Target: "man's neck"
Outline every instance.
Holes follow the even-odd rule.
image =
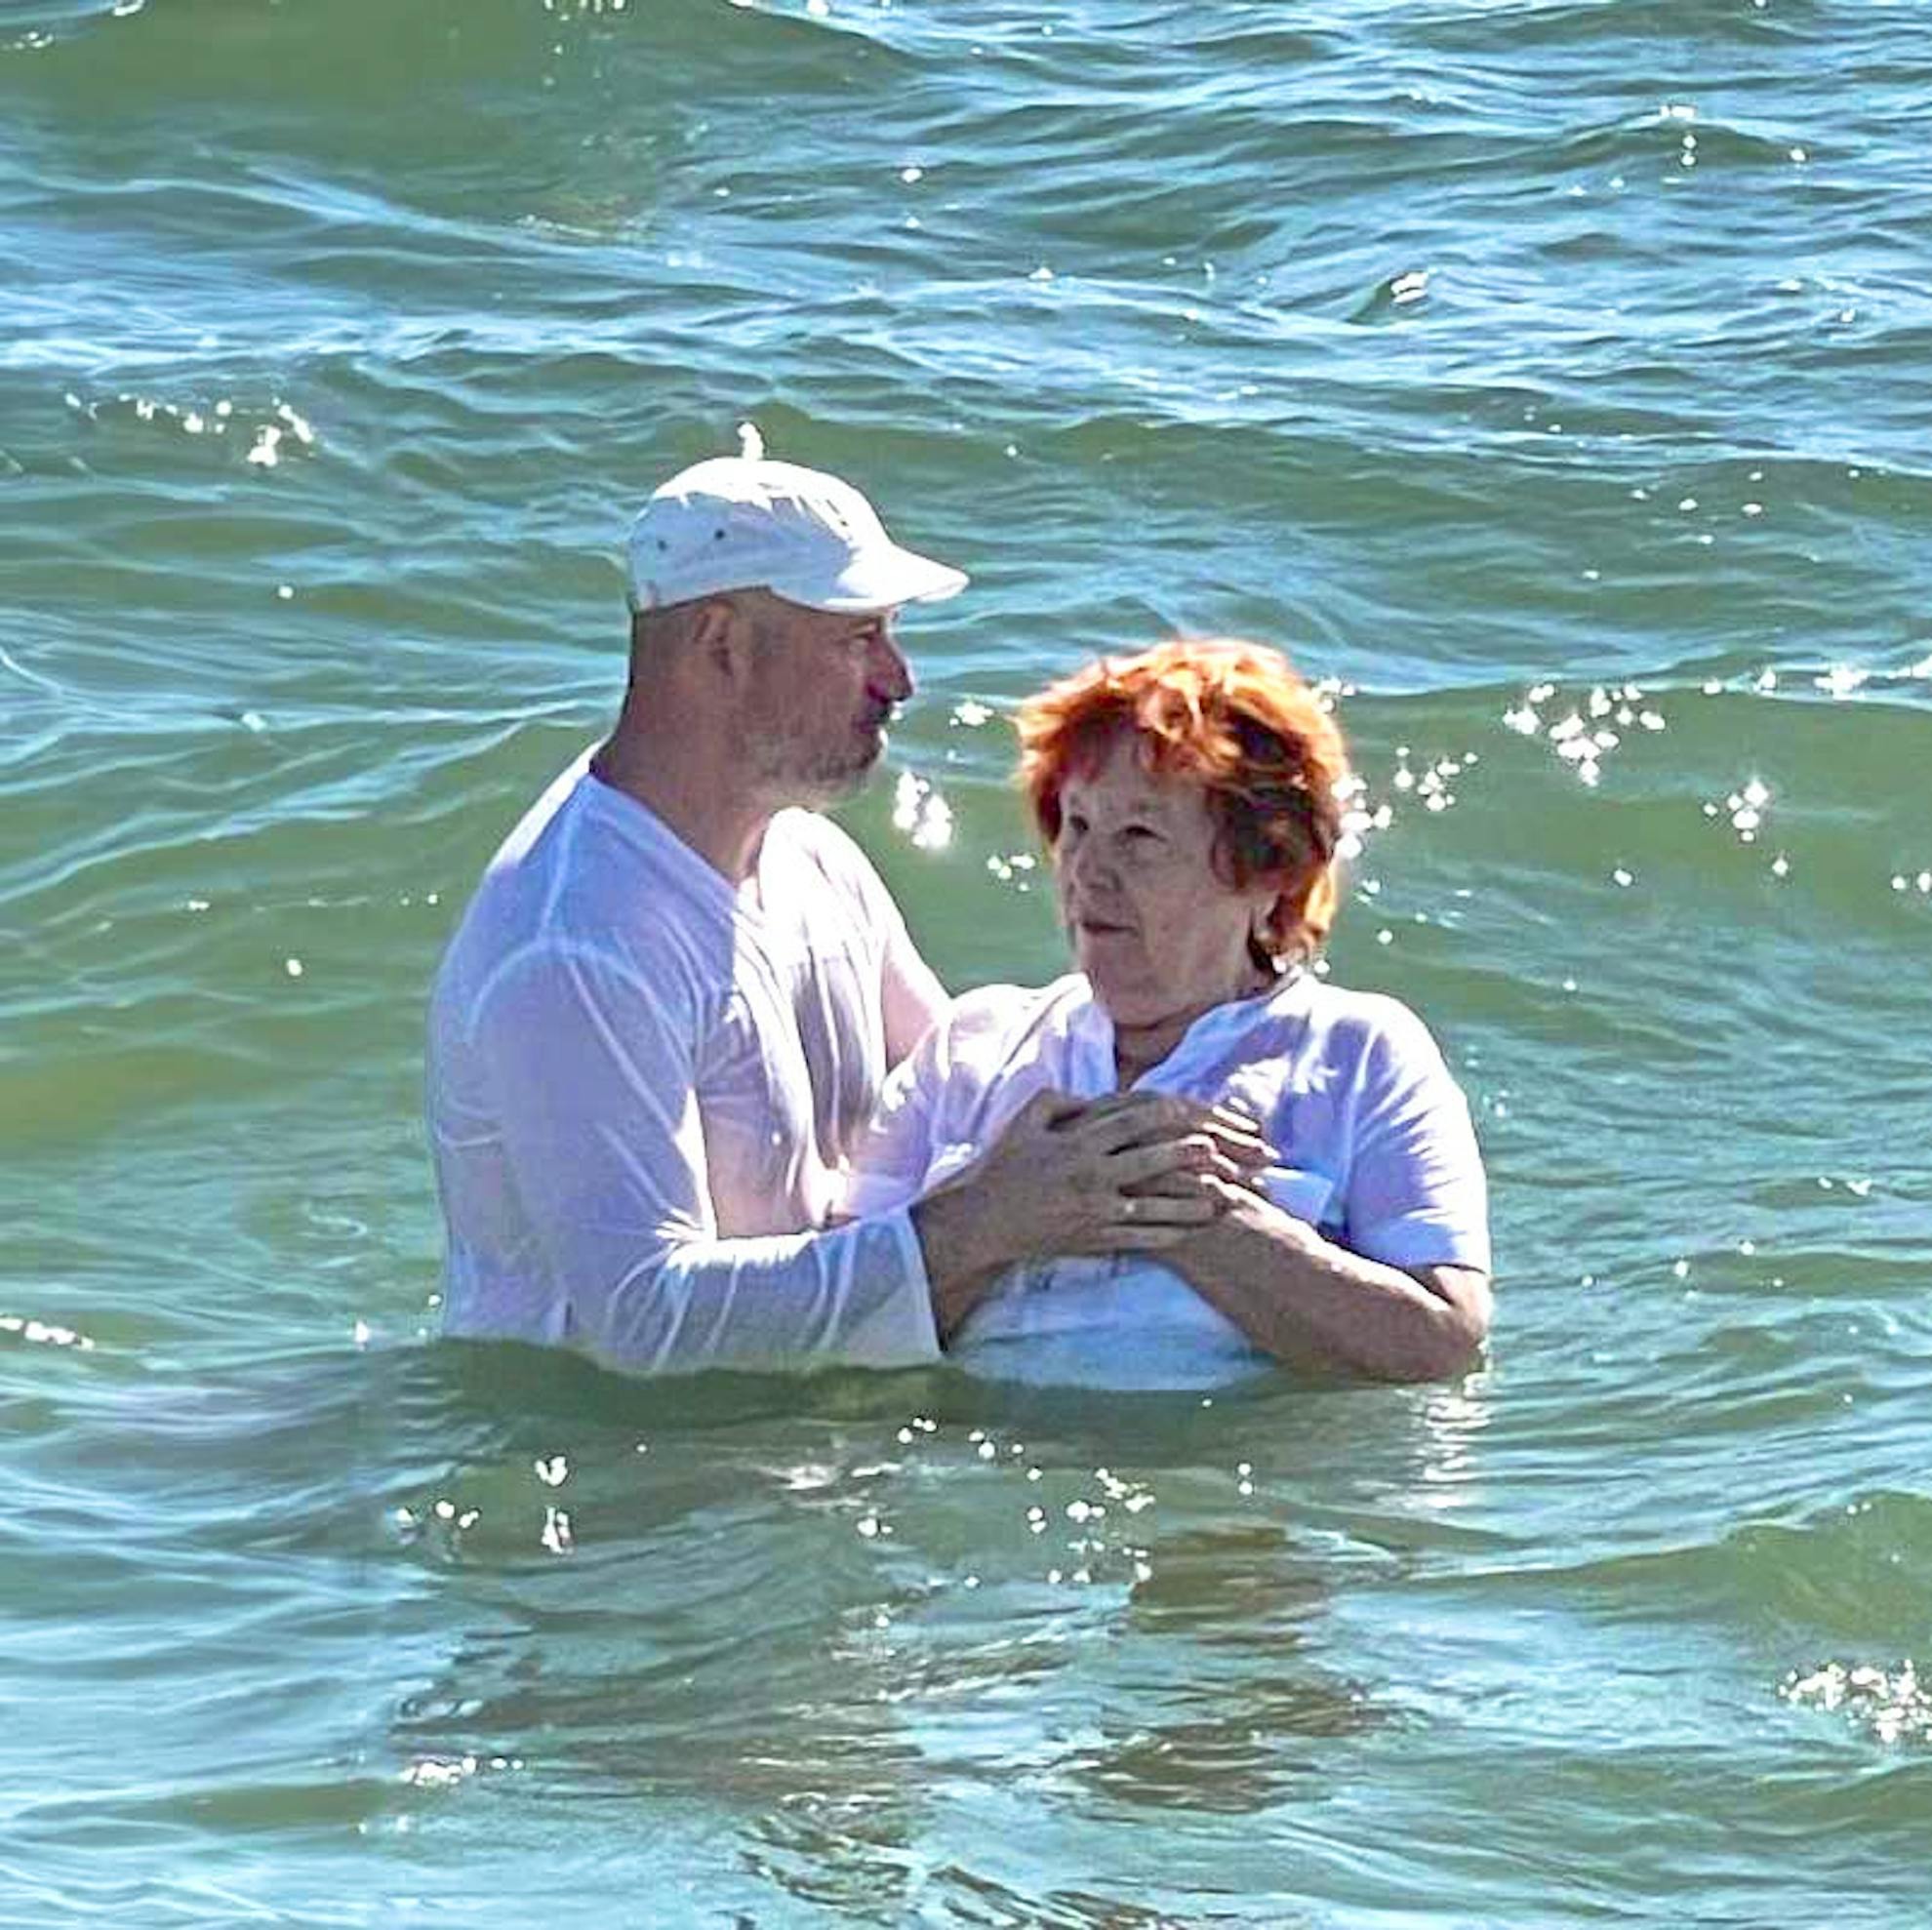
[[[764,834],[774,813],[770,805],[720,785],[713,765],[669,742],[650,743],[646,734],[621,726],[592,756],[589,770],[599,781],[645,805],[672,833],[736,887],[754,874]]]

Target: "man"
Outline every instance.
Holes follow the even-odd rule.
[[[630,677],[612,736],[559,776],[493,859],[441,964],[430,1011],[427,1109],[446,1225],[445,1331],[574,1347],[610,1365],[644,1371],[930,1360],[993,1272],[1048,1243],[1158,1242],[1164,1227],[1212,1211],[1193,1170],[1229,1170],[1228,1159],[1173,1108],[1033,1106],[975,1175],[912,1208],[835,1226],[840,1167],[884,1079],[946,1005],[882,884],[852,841],[814,810],[859,787],[883,753],[886,725],[914,685],[892,625],[901,606],[956,594],[965,575],[896,544],[861,493],[833,476],[744,456],[700,462],[663,485],[638,516],[629,540]],[[1180,1196],[1126,1200],[1128,1190],[1172,1184]]]

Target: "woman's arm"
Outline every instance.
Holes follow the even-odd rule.
[[[1467,1103],[1425,1025],[1405,1008],[1384,999],[1368,1009],[1365,1028],[1331,1038],[1331,1088],[1343,1096],[1336,1107],[1300,1106],[1300,1145],[1288,1148],[1311,1173],[1345,1175],[1341,1196],[1328,1203],[1341,1237],[1332,1239],[1283,1206],[1249,1194],[1230,1199],[1229,1210],[1164,1257],[1198,1292],[1269,1354],[1393,1380],[1437,1380],[1466,1369],[1488,1332],[1492,1307],[1486,1180]],[[1282,1137],[1297,1138],[1293,1107]]]
[[[1342,1368],[1386,1380],[1423,1381],[1446,1378],[1468,1368],[1488,1331],[1492,1306],[1489,1274],[1469,1267],[1426,1266],[1403,1269],[1351,1253],[1273,1204],[1244,1189],[1228,1187],[1223,1215],[1193,1230],[1161,1257],[1262,1350],[1290,1361]]]

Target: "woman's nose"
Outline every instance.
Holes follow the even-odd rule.
[[[1068,884],[1088,893],[1107,888],[1115,881],[1112,869],[1106,857],[1103,840],[1084,834],[1061,853],[1060,871]]]

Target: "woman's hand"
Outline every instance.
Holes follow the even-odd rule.
[[[913,1206],[912,1217],[926,1259],[942,1339],[950,1334],[1000,1269],[1026,1260],[1127,1251],[1160,1252],[1221,1216],[1273,1156],[1251,1123],[1224,1109],[1163,1095],[1127,1092],[1085,1103],[1049,1090],[1029,1100],[980,1162]]]

